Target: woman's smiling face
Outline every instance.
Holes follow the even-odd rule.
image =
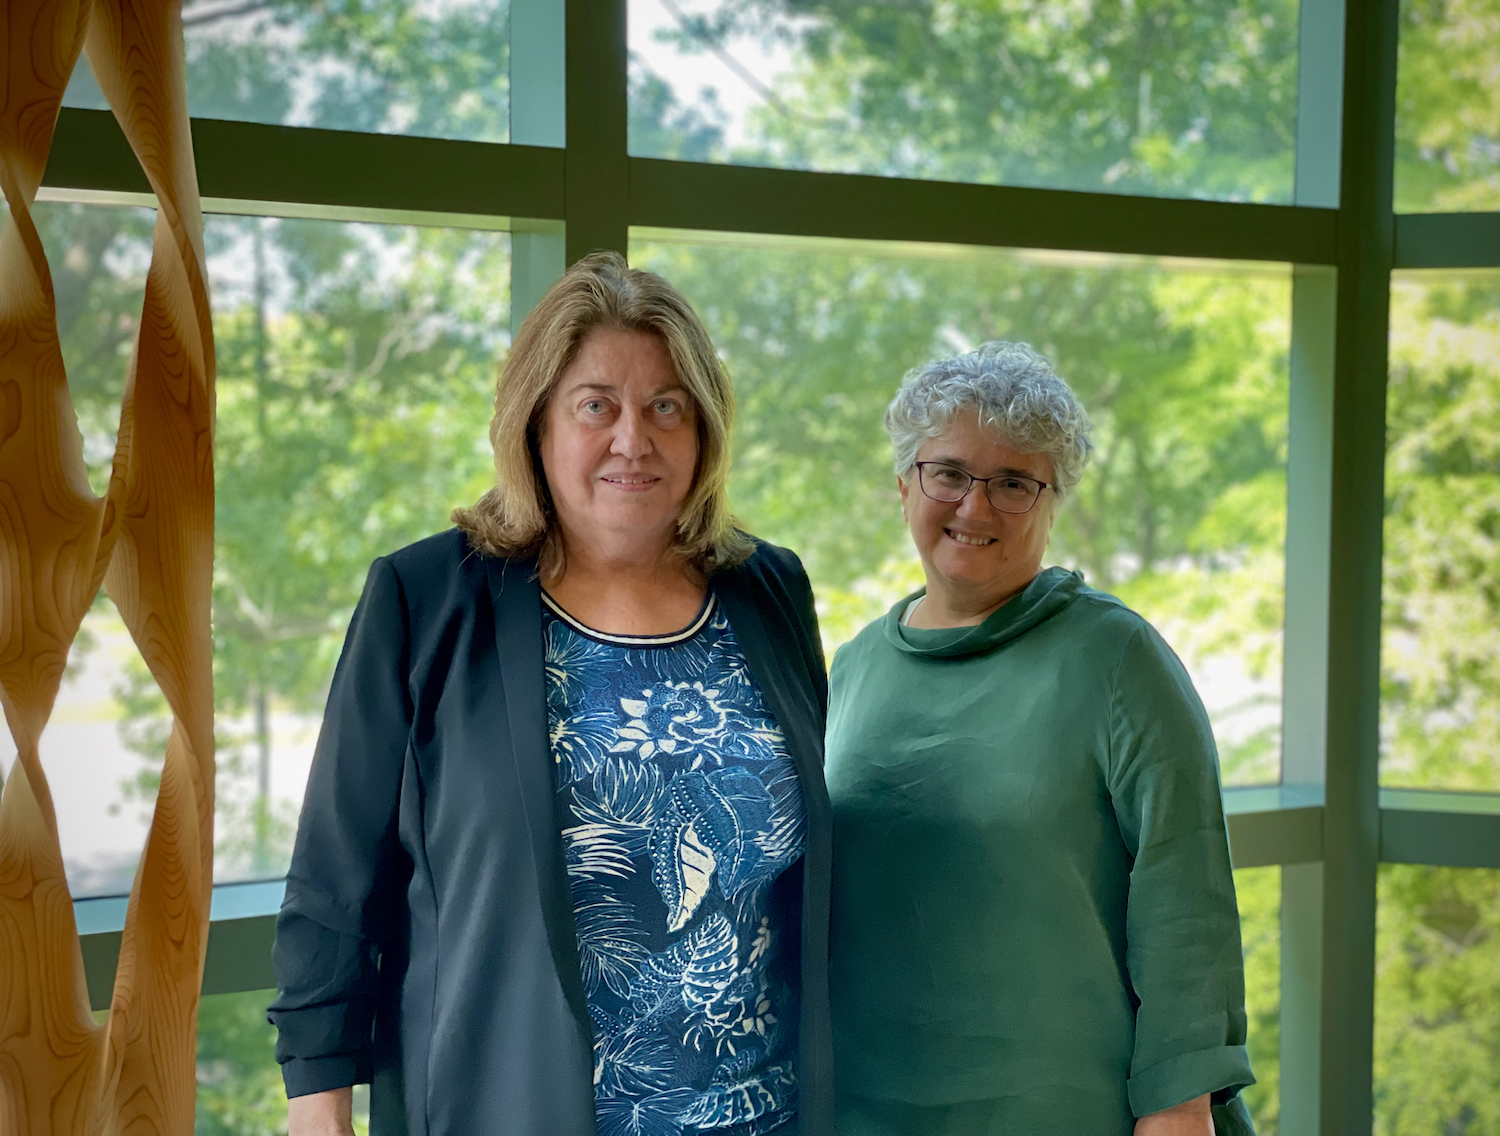
[[[605,553],[629,558],[651,554],[671,538],[683,503],[692,487],[698,460],[697,418],[691,397],[676,376],[665,343],[656,335],[635,331],[596,329],[586,336],[573,361],[561,375],[546,407],[539,447],[546,480],[563,534],[570,544],[581,541]]]
[[[943,462],[980,479],[1015,473],[1047,484],[1028,513],[1007,513],[992,507],[982,484],[974,484],[960,502],[942,502],[923,493],[916,468],[898,481],[904,514],[925,571],[929,598],[953,615],[986,613],[1022,589],[1039,573],[1056,511],[1053,464],[1048,454],[1022,452],[981,424],[976,412],[959,411],[941,435],[927,440],[916,453],[917,462]]]

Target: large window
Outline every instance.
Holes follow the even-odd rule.
[[[402,0],[331,0],[314,4],[299,0],[188,0],[183,9],[189,113],[195,117],[499,142],[509,139],[509,30],[507,0],[440,0],[415,4]],[[65,96],[65,106],[108,109],[87,62],[81,60]]]
[[[1296,125],[1298,5],[1290,0],[1154,0],[1121,4],[850,4],[827,0],[630,0],[631,152],[643,156],[1111,192],[1285,202],[1292,198]]]
[[[1080,570],[1092,585],[1118,595],[1157,624],[1186,661],[1214,719],[1226,784],[1278,781],[1286,475],[1290,274],[1284,269],[1004,250],[837,242],[771,242],[724,235],[637,232],[632,261],[661,272],[683,289],[703,315],[733,374],[742,413],[732,488],[735,508],[757,534],[798,550],[814,579],[829,653],[922,582],[901,516],[882,418],[905,370],[996,338],[1029,341],[1053,360],[1095,419],[1097,450],[1083,482],[1059,513],[1049,558]]]
[[[1267,1136],[1278,1131],[1280,1072],[1281,873],[1277,867],[1237,869],[1234,876],[1241,923],[1241,933],[1244,957],[1248,1027],[1247,1045],[1257,1083],[1244,1093],[1258,1133]]]
[[[349,618],[371,559],[445,526],[452,507],[476,499],[492,475],[486,437],[496,361],[508,342],[509,237],[507,233],[219,215],[206,218],[218,366],[216,553],[214,585],[215,685],[219,765],[216,880],[277,878],[285,871],[324,696]],[[53,785],[65,859],[74,896],[128,893],[149,824],[171,714],[112,605],[101,596],[73,650],[54,720],[41,745]],[[53,269],[63,350],[97,492],[106,478],[151,239],[152,214],[145,209],[54,204],[38,207],[37,218]]]
[[[1396,208],[1404,212],[1444,212],[1500,209],[1500,68],[1496,68],[1496,44],[1500,42],[1500,10],[1492,0],[1402,0],[1401,44],[1397,112]]]
[[[1380,1136],[1428,1136],[1433,1133],[1486,1133],[1500,1130],[1500,871],[1387,864],[1381,871],[1376,991],[1375,1132]]]
[[[1400,274],[1393,283],[1387,450],[1381,780],[1387,785],[1423,788],[1500,791],[1500,271],[1459,274],[1425,272]]]

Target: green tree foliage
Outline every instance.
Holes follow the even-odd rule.
[[[287,1131],[287,1102],[278,1066],[275,1062],[275,1031],[266,1020],[266,1007],[274,992],[254,991],[245,993],[204,997],[200,1002],[198,1018],[197,1109],[195,1136],[239,1136],[283,1134]]]
[[[1417,787],[1500,791],[1500,502],[1500,272],[1458,276],[1411,273],[1393,287],[1391,376],[1388,397],[1387,493],[1383,684],[1384,783]]]
[[[1295,126],[1297,4],[1288,0],[1106,0],[1040,4],[1016,0],[917,0],[901,3],[867,3],[862,0],[726,0],[712,16],[687,19],[677,37],[685,50],[703,50],[738,34],[795,47],[803,63],[756,115],[756,140],[732,155],[736,161],[831,170],[1123,192],[1273,201],[1291,199]]]
[[[1496,44],[1500,42],[1500,7],[1491,0],[1402,0],[1397,122],[1396,208],[1400,211],[1500,210],[1500,68],[1495,67]]]
[[[1279,1105],[1280,928],[1281,874],[1279,867],[1239,869],[1234,874],[1237,899],[1241,915],[1241,929],[1245,968],[1248,1032],[1247,1047],[1257,1082],[1243,1093],[1261,1136],[1278,1131]]]
[[[238,4],[188,3],[184,12],[189,112],[199,117],[501,142],[508,139],[509,84],[508,0],[451,0],[433,5],[396,0],[249,0]],[[66,96],[66,105],[101,108],[108,106],[86,65],[81,62]]]
[[[1500,1133],[1500,973],[1495,945],[1500,941],[1500,871],[1383,864],[1379,881],[1375,1083],[1377,1136]]]
[[[1382,687],[1382,782],[1395,786],[1500,791],[1500,392],[1500,271],[1468,274],[1405,273],[1393,286],[1391,375],[1388,391]],[[1384,1136],[1500,1132],[1500,871],[1385,865],[1380,879],[1376,1037],[1377,1132]]]

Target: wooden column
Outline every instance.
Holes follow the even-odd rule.
[[[213,541],[213,346],[199,203],[186,106],[180,3],[175,0],[7,0],[3,17],[6,80],[0,114],[0,165],[10,218],[0,242],[0,691],[19,757],[0,799],[0,1135],[51,1136],[122,1131],[189,1135],[194,1121],[196,1012],[206,945],[212,878],[214,763],[210,599]],[[130,903],[108,1021],[97,1026],[92,1017],[49,787],[38,757],[38,741],[53,706],[69,648],[102,580],[174,713],[158,802]],[[160,204],[136,347],[131,359],[111,477],[102,499],[89,490],[58,342],[50,273],[30,212],[46,160],[64,88],[85,42],[89,60]]]

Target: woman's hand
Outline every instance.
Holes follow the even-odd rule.
[[[1214,1128],[1210,1108],[1210,1098],[1207,1093],[1199,1097],[1169,1109],[1137,1118],[1133,1136],[1214,1136]]]
[[[289,1115],[288,1136],[353,1136],[352,1117],[352,1088],[347,1087],[290,1098],[289,1103]]]

